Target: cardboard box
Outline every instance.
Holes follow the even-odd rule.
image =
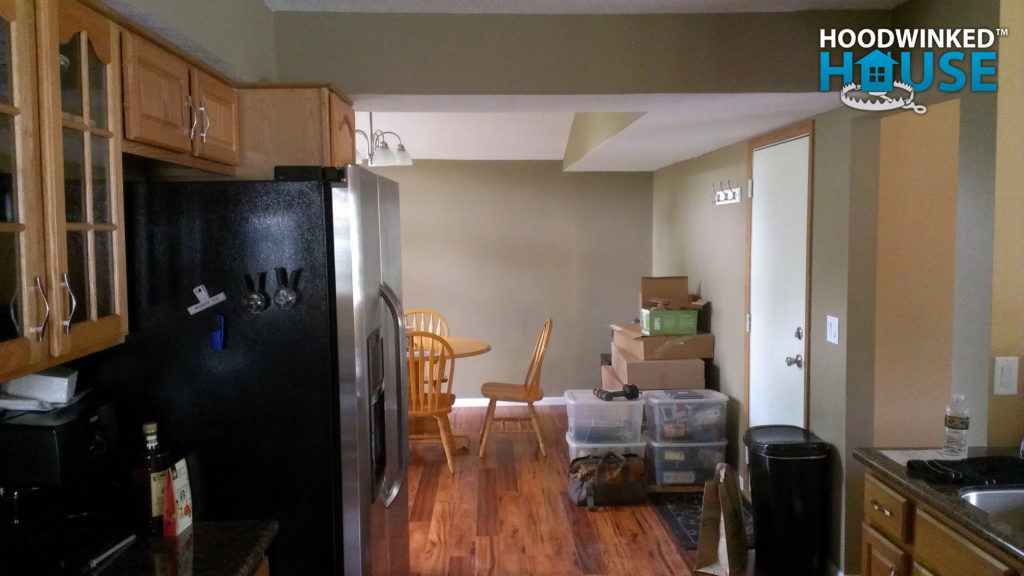
[[[706,333],[691,335],[659,336],[643,336],[640,324],[631,324],[613,325],[613,343],[621,349],[643,360],[687,359],[692,358],[714,358],[714,334]]]
[[[698,310],[651,310],[644,308],[641,312],[641,326],[643,334],[652,336],[665,335],[688,335],[697,334]]]
[[[671,277],[641,277],[640,309],[650,308],[660,301],[667,301],[671,304],[667,308],[672,308],[672,304],[681,305],[691,302],[688,287],[688,276],[673,276]]]
[[[701,327],[707,329],[708,324],[705,311],[703,327],[701,321],[702,311],[706,309],[708,303],[702,299],[692,300],[688,290],[688,278],[684,276],[672,277],[642,277],[641,282],[640,302],[641,314],[641,328],[644,335],[696,335]]]
[[[635,385],[642,390],[675,389],[692,389],[705,387],[704,372],[704,360],[697,359],[643,360],[612,343],[612,367],[621,383]]]
[[[623,384],[616,374],[614,368],[610,365],[603,365],[601,368],[601,375],[602,389],[610,391],[619,391],[623,389]]]

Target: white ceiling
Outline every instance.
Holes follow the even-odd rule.
[[[575,112],[639,112],[645,114],[568,169],[586,171],[651,171],[772,130],[841,105],[837,93],[790,93],[786,94],[710,94],[562,96],[407,96],[351,95],[357,114],[357,128],[367,131],[372,110],[375,128],[397,132],[414,159],[469,160],[562,160]],[[774,12],[841,9],[890,9],[905,0],[415,0],[263,0],[274,11],[290,11],[479,14],[599,14]],[[357,148],[366,148],[360,138]]]
[[[369,111],[373,112],[374,129],[396,132],[414,159],[466,160],[562,160],[575,112],[643,112],[643,116],[569,168],[575,171],[651,171],[772,130],[840,106],[838,94],[816,92],[779,94],[680,94],[564,96],[394,96],[352,95],[357,114],[356,128],[369,131]],[[360,137],[356,146],[364,151],[365,145]]]

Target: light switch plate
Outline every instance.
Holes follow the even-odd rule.
[[[839,318],[827,314],[826,319],[826,341],[830,343],[839,345]]]
[[[1016,395],[1018,388],[1018,377],[1019,357],[996,357],[994,360],[994,371],[993,373],[994,385],[993,395]]]

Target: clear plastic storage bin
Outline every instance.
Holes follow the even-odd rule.
[[[657,442],[712,442],[722,440],[725,436],[726,412],[728,397],[716,391],[703,389],[683,390],[644,391],[643,395],[647,420],[648,437]]]
[[[565,395],[567,403],[568,428],[569,436],[573,442],[588,444],[613,443],[631,443],[642,442],[641,427],[644,410],[644,402],[640,400],[627,400],[623,398],[616,398],[610,402],[599,399],[589,390],[566,390]]]
[[[698,484],[714,478],[714,473],[717,465],[725,460],[727,441],[704,443],[664,443],[649,441],[647,447],[647,463],[656,485]]]
[[[585,443],[573,441],[570,434],[567,431],[566,438],[569,449],[569,459],[570,461],[576,458],[591,455],[601,455],[608,452],[611,452],[622,455],[627,454],[633,454],[641,456],[645,455],[646,442],[643,440],[633,443]]]

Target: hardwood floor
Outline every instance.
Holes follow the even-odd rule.
[[[647,576],[670,575],[690,576],[694,553],[684,551],[662,523],[654,505],[607,507],[592,512],[569,501],[567,494],[568,449],[565,440],[567,420],[564,406],[538,406],[537,412],[548,456],[540,457],[533,434],[492,432],[485,458],[478,458],[478,439],[486,408],[458,408],[450,415],[453,432],[470,437],[470,449],[457,452],[455,475],[449,473],[441,445],[414,445],[411,449],[411,464],[408,476],[410,513],[411,573],[422,576],[455,575]],[[498,406],[499,415],[511,416],[526,407]]]

